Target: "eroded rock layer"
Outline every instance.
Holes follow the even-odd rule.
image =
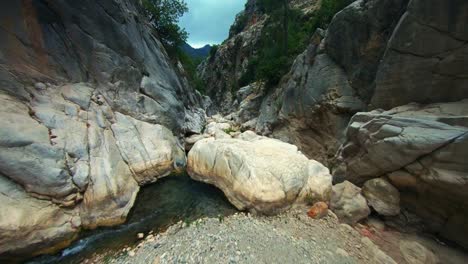
[[[185,166],[185,154],[177,139],[179,135],[200,130],[204,122],[204,111],[200,109],[202,97],[193,91],[170,60],[161,44],[146,22],[137,1],[117,0],[93,1],[68,1],[29,1],[3,1],[0,5],[0,184],[1,215],[0,220],[0,257],[26,257],[63,248],[75,238],[80,230],[123,223],[132,206],[141,185],[155,181]],[[193,120],[190,124],[185,122],[187,115]]]

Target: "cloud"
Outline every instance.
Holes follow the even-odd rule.
[[[195,47],[200,47],[206,44],[219,44],[228,37],[229,29],[234,21],[236,14],[243,10],[246,0],[186,0],[190,11],[181,18],[179,25],[187,30],[190,35],[188,40],[189,44]]]

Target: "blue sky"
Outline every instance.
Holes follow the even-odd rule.
[[[236,14],[243,10],[246,0],[185,0],[189,8],[189,12],[184,15],[180,20],[179,25],[184,28],[189,34],[188,43],[194,47],[201,47],[207,44],[219,44],[228,37],[229,29],[235,18]]]

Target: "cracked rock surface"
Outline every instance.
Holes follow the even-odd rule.
[[[0,205],[0,257],[25,258],[67,247],[82,229],[89,229],[123,223],[132,207],[141,185],[153,182],[185,166],[185,154],[177,137],[186,133],[201,130],[205,116],[201,94],[192,91],[187,81],[169,59],[164,47],[146,24],[141,8],[135,1],[119,0],[89,1],[9,1],[0,3]],[[192,120],[188,125],[186,119]]]
[[[240,210],[247,210],[258,213],[273,214],[289,209],[294,203],[313,203],[319,201],[329,201],[331,192],[331,177],[328,169],[317,161],[310,160],[297,150],[296,146],[274,139],[258,136],[250,131],[246,131],[236,139],[228,138],[213,139],[215,138],[202,139],[195,144],[189,153],[187,171],[193,179],[215,185],[223,191],[231,203]]]
[[[466,121],[468,113],[468,100],[452,103],[436,104],[424,106],[413,104],[403,106],[387,111],[376,111],[358,114],[353,117],[347,130],[347,140],[343,145],[339,153],[340,160],[344,163],[334,171],[334,177],[337,181],[345,179],[360,184],[370,179],[384,177],[401,192],[401,205],[412,210],[425,219],[429,229],[463,245],[467,246],[466,233],[467,205],[468,169],[466,161],[468,141],[468,127]]]

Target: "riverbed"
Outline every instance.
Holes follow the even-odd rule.
[[[212,186],[191,180],[186,174],[177,176],[171,176],[160,180],[154,184],[141,188],[133,208],[125,224],[111,228],[102,228],[95,230],[83,232],[80,239],[56,255],[46,255],[34,259],[28,263],[34,264],[57,263],[78,263],[97,254],[113,254],[125,247],[135,245],[138,241],[138,233],[147,233],[151,231],[155,234],[162,232],[171,225],[180,221],[189,223],[204,217],[223,217],[231,215],[237,212],[220,190]]]

